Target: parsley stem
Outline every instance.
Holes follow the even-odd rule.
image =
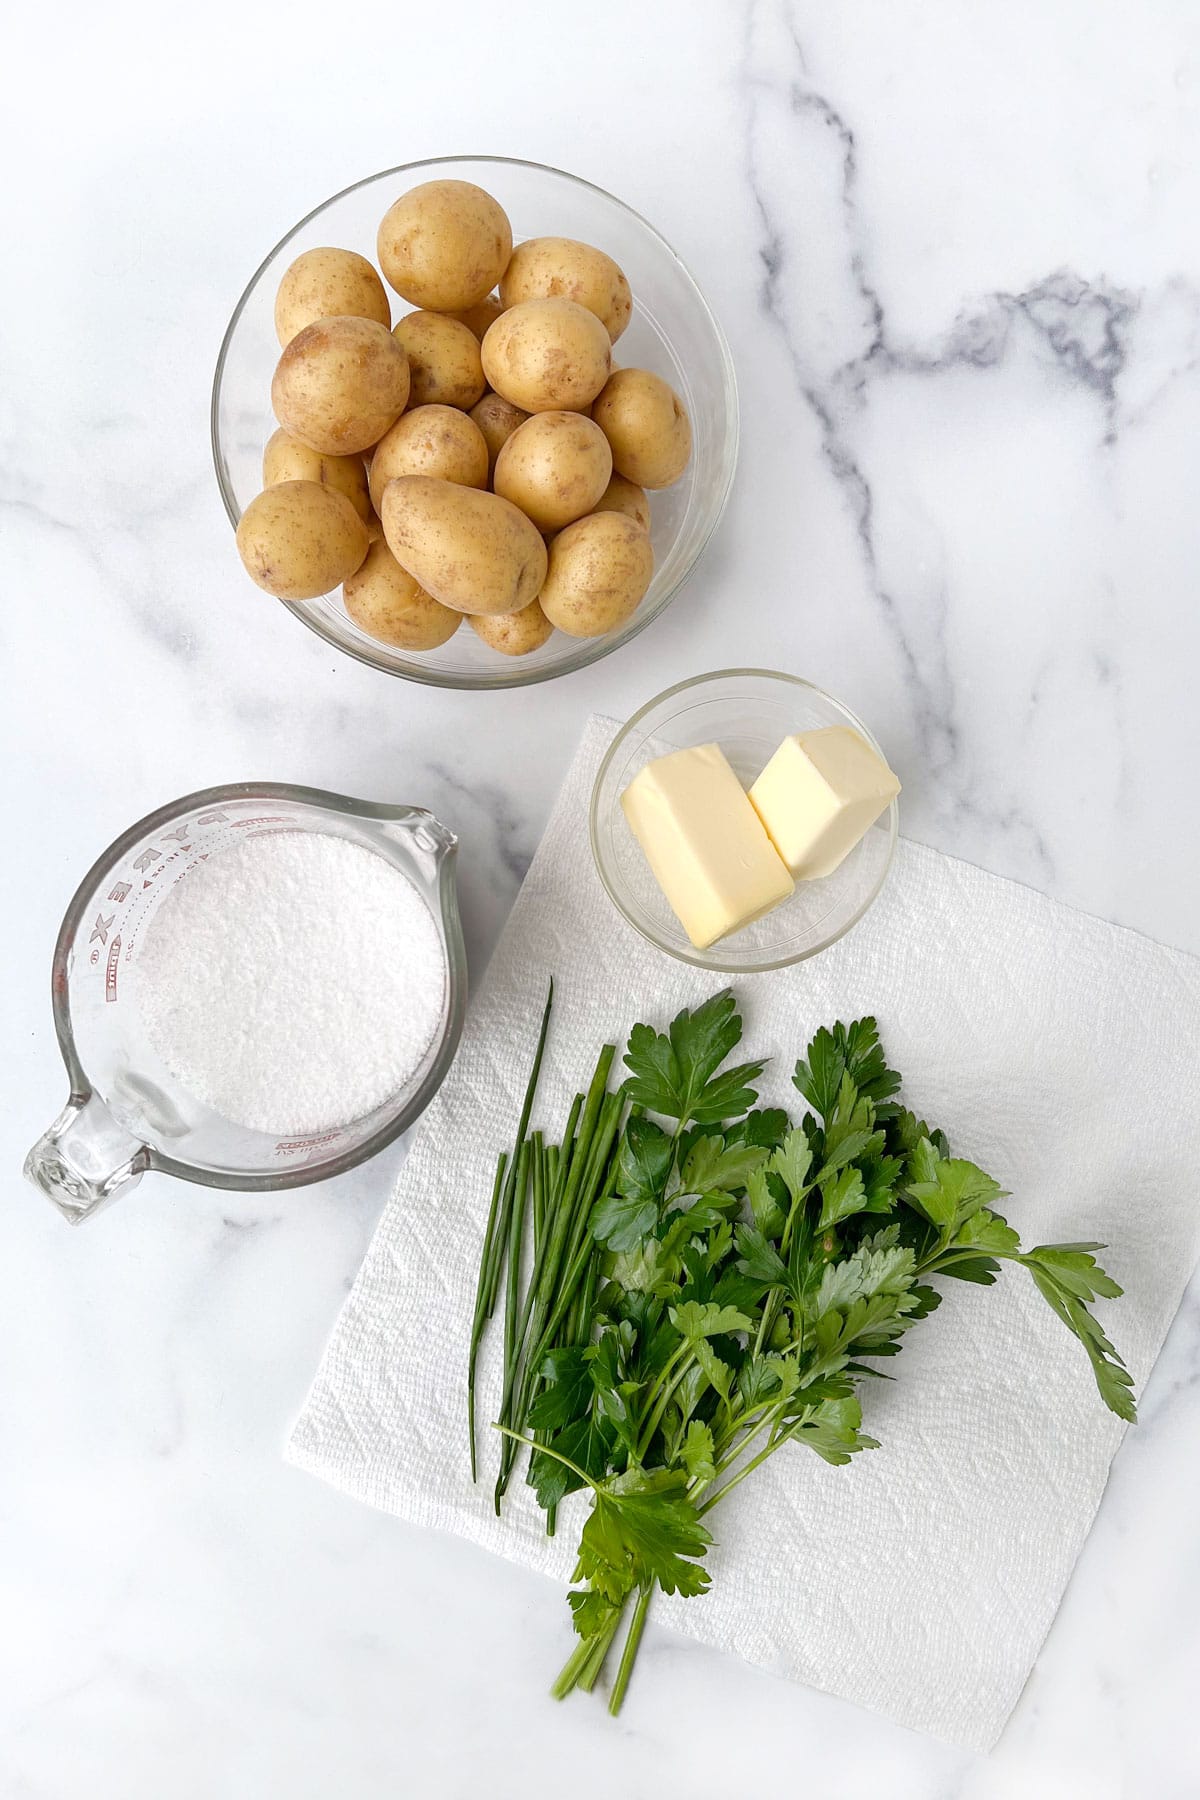
[[[681,1340],[656,1376],[648,1391],[643,1408],[639,1429],[644,1425],[654,1404],[664,1385],[674,1380],[676,1364],[689,1353],[691,1347],[687,1339]]]
[[[550,1692],[552,1697],[559,1700],[565,1699],[576,1687],[585,1668],[595,1649],[595,1639],[590,1638],[579,1641],[552,1686]]]
[[[616,1678],[611,1692],[608,1711],[615,1717],[620,1711],[634,1666],[654,1588],[652,1583],[641,1588],[626,1638]]]
[[[586,1692],[590,1692],[601,1670],[624,1613],[625,1605],[623,1600],[613,1611],[612,1617],[600,1630],[581,1640],[551,1688],[552,1697],[562,1700],[577,1687]]]
[[[581,1483],[598,1493],[599,1491],[594,1480],[575,1462],[549,1446],[538,1445],[536,1440],[506,1426],[502,1422],[495,1421],[492,1426],[507,1439],[548,1456],[562,1464],[579,1477]]]
[[[799,1422],[768,1438],[768,1442],[759,1452],[740,1467],[735,1474],[697,1508],[697,1516],[701,1518],[717,1504],[756,1468],[764,1462],[783,1444],[791,1439],[799,1428]],[[763,1429],[775,1423],[777,1419],[768,1418],[758,1425],[750,1437],[758,1436]],[[746,1439],[737,1454],[739,1458],[750,1439]]]
[[[694,1359],[691,1345],[685,1340],[666,1365],[663,1374],[684,1354],[685,1359],[662,1388],[649,1414],[643,1412],[643,1424],[638,1441],[637,1459],[641,1463],[644,1459],[657,1429],[679,1383],[687,1373],[687,1362]],[[655,1389],[650,1390],[652,1398],[662,1381],[661,1375]]]

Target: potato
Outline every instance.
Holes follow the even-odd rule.
[[[383,539],[373,544],[360,568],[343,583],[343,598],[347,613],[363,630],[386,644],[412,651],[424,651],[443,645],[460,626],[462,615],[441,605],[424,591],[415,579],[397,563]]]
[[[691,427],[682,400],[664,380],[647,370],[623,368],[614,372],[593,404],[592,415],[610,442],[616,472],[644,488],[656,489],[670,485],[682,475],[691,455]]]
[[[299,331],[317,320],[334,316],[364,317],[390,329],[391,311],[386,291],[373,265],[358,253],[324,246],[304,252],[286,270],[277,293],[274,311],[275,328],[281,346],[286,346]]]
[[[377,243],[378,260],[386,281],[415,307],[453,313],[479,305],[495,287],[508,263],[512,248],[511,226],[497,200],[470,182],[441,178],[416,186],[391,205],[379,228]]]
[[[517,612],[508,614],[475,615],[470,617],[469,623],[481,639],[490,646],[505,655],[514,656],[526,655],[539,648],[552,635],[553,629],[536,600]]]
[[[552,410],[578,410],[589,406],[609,378],[612,351],[607,331],[595,315],[573,301],[556,298],[527,300],[501,313],[486,333],[481,347],[483,368],[489,385],[511,403],[531,413]]]
[[[500,282],[500,300],[504,309],[533,298],[564,297],[585,307],[602,321],[614,343],[629,324],[633,301],[628,281],[617,263],[604,252],[575,240],[559,237],[541,237],[527,240],[516,247]]]
[[[479,400],[486,386],[482,369],[479,341],[467,325],[442,314],[420,311],[407,314],[393,327],[393,336],[408,356],[410,375],[410,405],[442,404],[467,410]]]
[[[515,406],[490,390],[470,409],[470,416],[480,429],[487,444],[489,459],[488,479],[491,479],[499,452],[512,433],[532,415]]]
[[[591,514],[565,527],[553,540],[549,548],[548,572],[538,599],[550,623],[573,637],[601,636],[623,624],[636,609],[649,584],[655,561],[647,532],[632,519],[620,512],[607,511]]]
[[[331,591],[356,572],[368,552],[368,529],[349,499],[334,489],[312,480],[284,481],[268,487],[247,506],[237,528],[237,548],[248,573],[257,585],[279,598],[295,601],[314,598]]]
[[[618,474],[614,473],[605,491],[592,510],[597,511],[616,511],[636,520],[648,532],[651,525],[651,510],[646,494],[642,488]]]
[[[574,412],[556,411],[534,414],[507,439],[495,461],[493,490],[518,506],[542,532],[553,532],[592,511],[608,485],[612,467],[611,451],[601,429],[590,420]]]
[[[469,416],[447,405],[418,406],[404,413],[374,448],[370,471],[370,495],[377,511],[381,509],[382,494],[388,482],[403,475],[425,475],[480,489],[487,485],[489,465],[488,446],[481,431]]]
[[[465,309],[446,314],[467,326],[480,341],[490,325],[503,309],[503,305],[498,294],[492,292],[476,305]]]
[[[404,476],[388,483],[382,494],[381,516],[387,543],[397,560],[431,596],[457,611],[474,614],[518,612],[537,597],[547,570],[547,549],[535,526],[511,503],[495,495],[427,476]]]
[[[385,328],[376,321],[340,316],[323,319],[304,328],[283,350],[270,388],[273,408],[281,424],[292,435],[321,453],[346,455],[365,450],[380,439],[404,409],[409,397],[409,374],[406,353]]]
[[[365,522],[371,510],[366,472],[361,456],[332,457],[313,450],[280,428],[272,435],[263,451],[263,486],[268,487],[283,481],[296,480],[316,481],[345,494]]]

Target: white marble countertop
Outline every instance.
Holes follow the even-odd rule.
[[[907,832],[1171,943],[1200,950],[1195,813],[1200,325],[1200,24],[1187,4],[735,1],[433,7],[211,4],[195,15],[132,0],[107,9],[32,10],[10,32],[0,304],[6,919],[2,1415],[0,1789],[6,1800],[308,1800],[524,1794],[544,1781],[578,1796],[748,1793],[766,1785],[901,1800],[1195,1796],[1200,1584],[1193,1519],[1200,1409],[1200,1295],[1192,1284],[1034,1677],[997,1751],[978,1759],[654,1630],[620,1723],[583,1699],[559,1708],[544,1695],[568,1629],[555,1587],[457,1542],[407,1529],[283,1465],[279,1452],[404,1148],[340,1181],[274,1198],[225,1197],[154,1178],[94,1224],[74,1233],[18,1177],[19,1158],[64,1097],[46,986],[60,912],[92,855],[152,805],[210,783],[259,775],[431,806],[458,831],[471,968],[481,973],[588,711],[625,714],[671,680],[742,659],[811,675],[866,716],[905,779]],[[211,473],[206,426],[212,362],[233,301],[266,248],[313,203],[366,172],[424,155],[479,149],[549,161],[593,178],[653,218],[690,264],[726,327],[738,369],[745,431],[737,487],[720,537],[669,614],[626,651],[552,686],[488,697],[403,686],[332,652],[242,578]]]

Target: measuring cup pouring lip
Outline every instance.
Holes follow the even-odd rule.
[[[55,944],[52,965],[52,1008],[56,1036],[71,1088],[67,1107],[26,1158],[25,1174],[76,1224],[152,1170],[217,1189],[253,1192],[275,1191],[308,1184],[342,1173],[375,1155],[414,1123],[439,1088],[456,1054],[466,1010],[467,970],[455,881],[457,836],[425,807],[369,801],[297,784],[245,781],[196,790],[148,813],[113,840],[91,866],[68,904]],[[91,1119],[102,1120],[101,1131],[123,1132],[83,1066],[72,1026],[70,993],[71,957],[101,886],[139,843],[162,832],[190,813],[218,810],[228,802],[288,802],[373,825],[382,844],[412,843],[413,853],[405,872],[427,896],[445,947],[447,984],[444,1028],[432,1064],[417,1089],[371,1135],[323,1160],[257,1171],[202,1168],[126,1133],[128,1156],[122,1167],[103,1172],[72,1164],[63,1147],[88,1139]]]

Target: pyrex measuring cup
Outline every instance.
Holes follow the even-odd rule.
[[[71,1222],[79,1222],[153,1170],[223,1189],[262,1191],[301,1185],[349,1169],[383,1148],[418,1117],[440,1084],[455,1054],[466,1004],[466,967],[454,882],[455,837],[426,810],[373,804],[303,787],[268,783],[240,783],[196,792],[145,817],[110,845],[86,876],[66,911],[53,958],[52,999],[56,1032],[71,1084],[67,1107],[27,1156],[25,1172]],[[406,1087],[363,1118],[309,1137],[280,1138],[235,1124],[219,1115],[181,1086],[152,1047],[140,1023],[129,980],[148,926],[171,888],[207,859],[218,857],[249,834],[299,831],[339,835],[385,856],[423,893],[442,938],[447,973],[441,1024],[424,1059]],[[313,894],[314,906],[336,904],[336,896]]]

